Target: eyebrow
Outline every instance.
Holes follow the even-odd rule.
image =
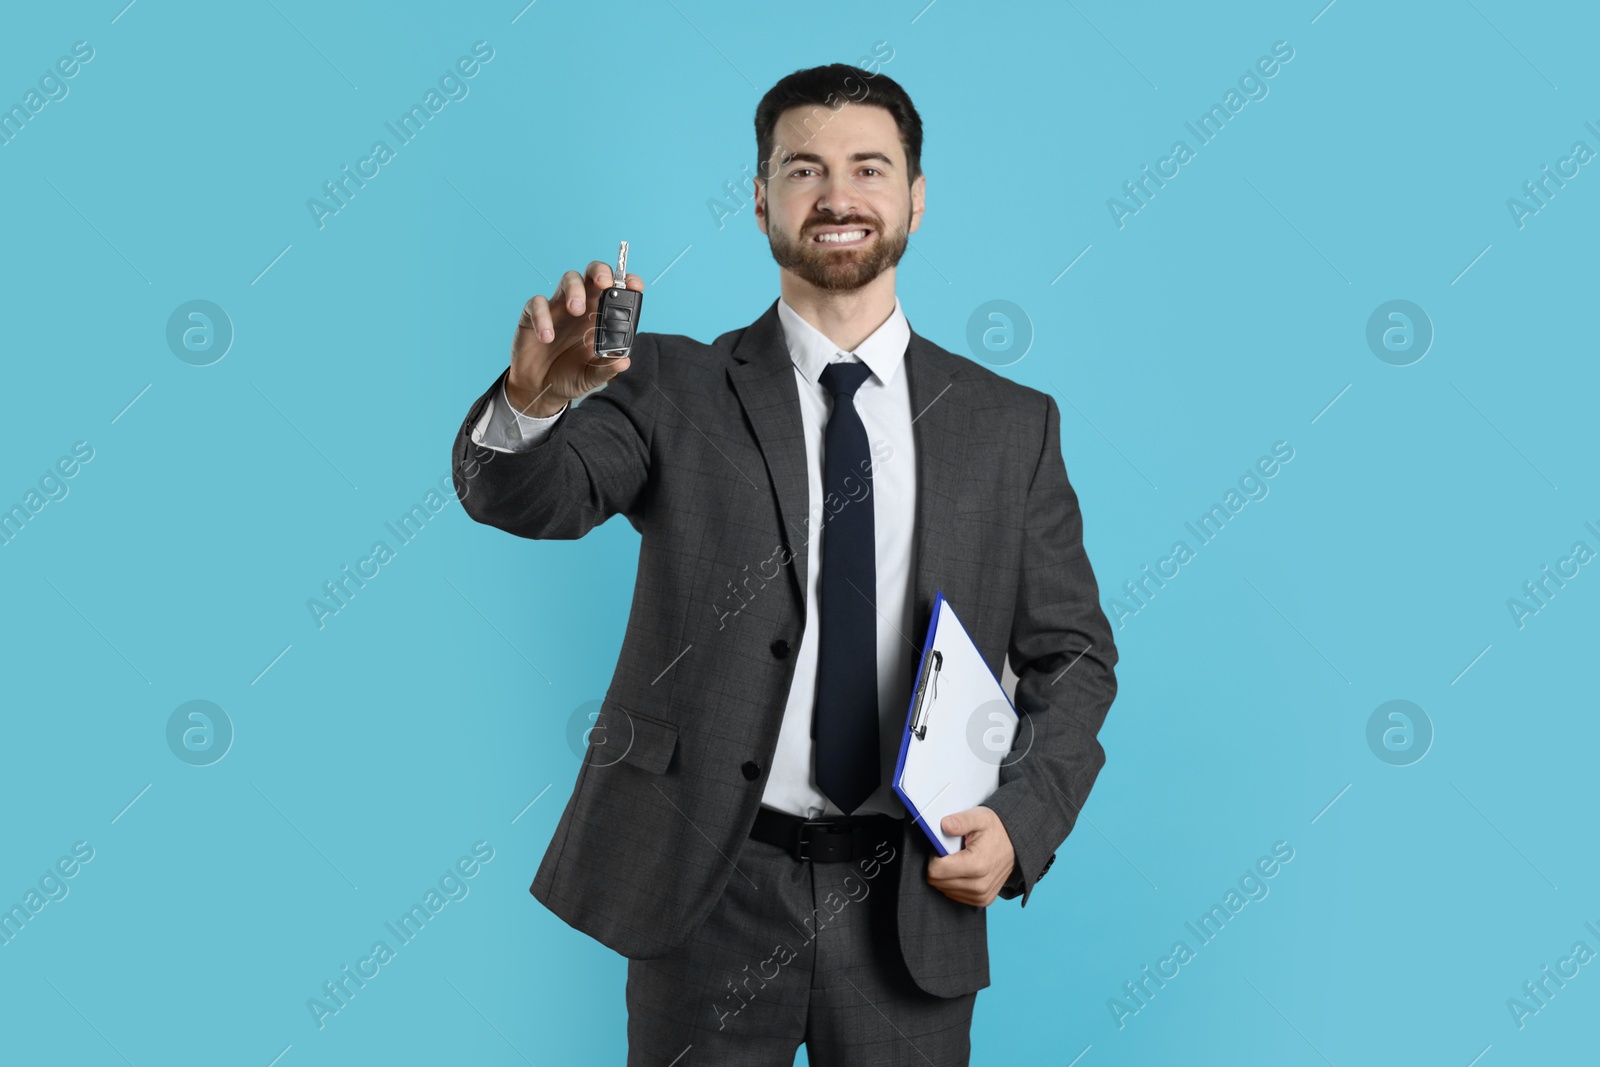
[[[848,158],[848,162],[858,162],[871,160],[880,162],[892,169],[894,164],[884,153],[877,151],[862,151],[851,154]],[[823,165],[824,161],[818,154],[807,152],[797,152],[785,156],[779,166],[786,166],[795,162],[808,162]]]

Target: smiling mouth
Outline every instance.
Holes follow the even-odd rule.
[[[812,236],[810,242],[830,247],[855,247],[863,244],[873,235],[873,230],[868,227],[861,227],[850,230],[818,233]]]

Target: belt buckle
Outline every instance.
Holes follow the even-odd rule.
[[[836,839],[843,838],[846,851],[844,858],[848,858],[849,841],[854,836],[852,828],[839,826],[831,820],[823,819],[806,819],[797,828],[792,854],[796,860],[811,862],[815,858],[809,854],[807,846],[816,843],[807,836],[807,828],[815,828],[823,833],[819,835]],[[837,855],[826,857],[815,857],[819,862],[832,862],[838,860]]]

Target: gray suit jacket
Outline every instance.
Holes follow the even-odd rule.
[[[804,625],[804,585],[809,562],[807,465],[797,386],[775,302],[754,323],[704,344],[684,335],[639,334],[626,371],[567,410],[540,445],[506,454],[473,444],[469,435],[501,381],[475,401],[453,443],[453,478],[462,505],[473,519],[529,539],[576,539],[620,512],[642,536],[635,590],[620,656],[597,721],[612,756],[586,759],[529,891],[563,920],[629,958],[657,958],[690,938],[732,876],[760,803]],[[1114,698],[1116,650],[1082,541],[1080,510],[1061,456],[1058,406],[1051,397],[935,345],[912,331],[906,356],[917,463],[912,640],[921,645],[937,588],[949,598],[997,678],[1009,653],[1027,754],[1002,766],[998,791],[985,803],[999,815],[1015,848],[1017,871],[1002,897],[1027,899],[1069,833],[1105,759],[1097,734]],[[921,989],[948,998],[989,986],[985,909],[953,901],[927,884],[928,838],[908,821],[898,887],[898,936],[907,967]]]

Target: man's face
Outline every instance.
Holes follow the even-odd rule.
[[[778,264],[822,291],[857,290],[897,264],[906,249],[909,233],[917,231],[923,211],[924,177],[908,185],[906,159],[895,121],[885,108],[846,103],[836,112],[823,105],[796,107],[783,112],[774,128],[774,152],[766,167],[768,182],[757,184],[757,218]]]

